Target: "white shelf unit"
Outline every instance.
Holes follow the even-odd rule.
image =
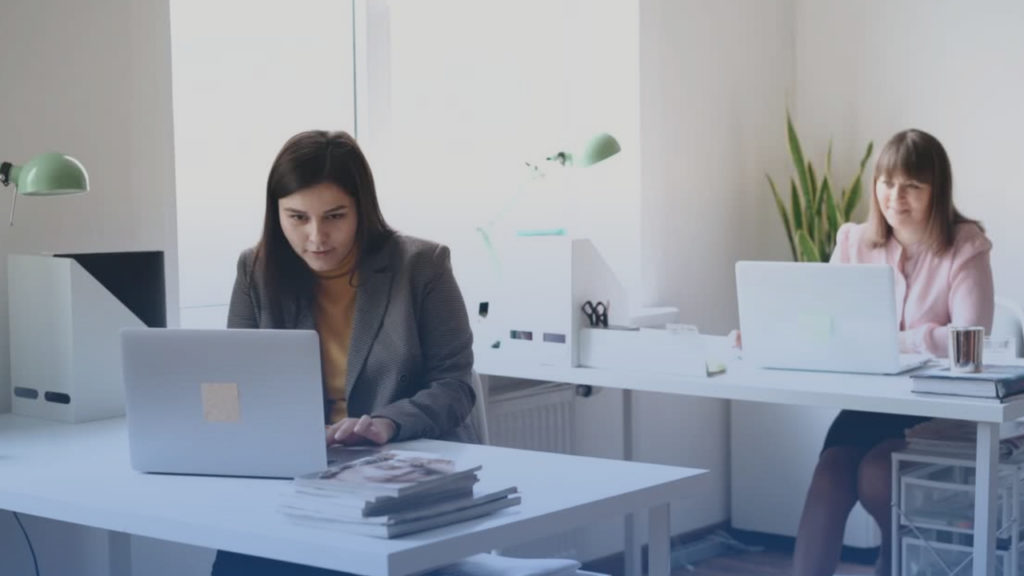
[[[893,565],[901,576],[956,576],[970,574],[972,569],[975,473],[973,457],[909,450],[893,453]],[[996,576],[1015,576],[1024,568],[1024,525],[1020,518],[1024,493],[1024,461],[1000,462],[997,495],[997,525]]]

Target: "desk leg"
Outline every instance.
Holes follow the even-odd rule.
[[[108,531],[109,576],[131,576],[132,572],[131,551],[131,535],[126,533],[113,531]]]
[[[894,452],[891,457],[892,466],[891,483],[890,531],[891,536],[890,573],[895,574],[902,574],[901,543],[901,537],[900,533],[901,525],[898,509],[902,507],[903,496],[901,492],[901,472],[902,460],[899,456],[899,452]]]
[[[643,576],[642,555],[642,546],[636,536],[639,532],[638,528],[638,524],[641,520],[639,513],[625,515],[625,524],[624,559],[625,564],[624,571],[625,576]]]
[[[651,508],[649,512],[648,576],[670,576],[671,567],[670,532],[669,504],[662,504]]]
[[[625,519],[624,559],[625,563],[625,575],[630,576],[643,576],[641,551],[642,547],[637,537],[637,525],[639,519],[637,514],[628,514]],[[622,393],[623,456],[623,460],[628,461],[633,460],[633,424],[632,391],[626,388]]]
[[[974,576],[990,576],[995,574],[995,551],[996,507],[998,468],[999,424],[979,422],[977,426],[976,453],[976,483],[974,524],[975,528],[973,572]]]

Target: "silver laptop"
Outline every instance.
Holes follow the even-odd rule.
[[[324,469],[327,465],[324,429],[324,410],[318,335],[315,331],[265,330],[124,329],[121,333],[123,370],[131,464],[134,469],[147,472],[287,478]]]
[[[737,294],[744,360],[766,368],[882,374],[896,374],[924,365],[929,359],[928,355],[903,355],[899,354],[898,319],[894,290],[894,270],[886,265],[740,261],[736,263]]]

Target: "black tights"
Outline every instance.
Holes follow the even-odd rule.
[[[882,543],[876,569],[876,576],[888,576],[890,572],[892,533],[891,535],[891,453],[905,446],[905,439],[888,439],[871,448],[856,446],[833,446],[823,451],[816,466],[800,522],[794,554],[794,576],[832,576],[838,564],[842,545],[843,534],[848,515],[858,500],[879,525],[882,537]]]

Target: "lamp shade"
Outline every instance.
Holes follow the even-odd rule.
[[[83,165],[74,158],[60,153],[51,152],[36,156],[23,165],[10,167],[10,181],[14,182],[18,193],[31,196],[61,195],[87,192],[89,188],[88,175]]]
[[[545,159],[555,162],[563,166],[577,165],[581,167],[588,167],[603,161],[621,151],[618,141],[611,135],[607,133],[601,133],[588,140],[581,150],[575,153],[561,151]]]
[[[585,146],[579,156],[578,163],[581,166],[586,167],[596,164],[613,156],[620,152],[621,148],[617,140],[611,135],[607,133],[601,133],[591,139]]]

